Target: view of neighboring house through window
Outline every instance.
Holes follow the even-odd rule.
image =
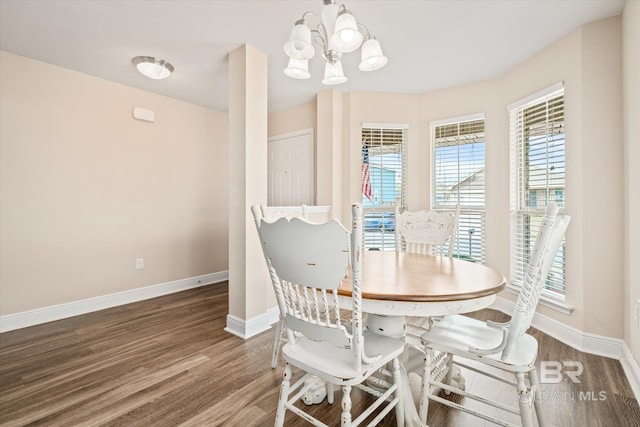
[[[485,137],[484,116],[479,115],[431,124],[432,140],[432,209],[439,211],[454,211],[459,204],[460,210],[457,234],[453,253],[455,257],[482,263],[485,263]],[[435,248],[438,253],[447,254],[448,244],[441,248]]]
[[[511,256],[511,266],[512,284],[521,285],[525,271],[547,204],[551,201],[557,202],[562,215],[565,201],[565,139],[564,116],[564,89],[561,83],[538,94],[509,106],[510,118],[511,164],[511,211],[512,215]],[[565,244],[563,240],[547,280],[543,295],[563,300],[565,295]]]
[[[406,170],[405,148],[407,136],[407,125],[386,125],[364,124],[362,128],[362,144],[361,148],[362,164],[362,202],[364,213],[364,247],[370,250],[395,250],[395,224],[394,211],[396,202],[404,207]]]

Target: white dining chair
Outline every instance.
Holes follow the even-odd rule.
[[[440,397],[435,391],[442,388],[447,394],[452,392],[504,411],[519,415],[523,426],[533,426],[534,409],[539,425],[543,425],[541,405],[541,398],[535,364],[538,352],[538,341],[526,332],[531,324],[535,310],[547,277],[570,220],[569,216],[558,217],[558,206],[552,201],[547,208],[534,244],[517,301],[509,323],[485,322],[461,315],[446,316],[420,337],[426,350],[419,412],[421,420],[426,423],[429,402],[435,401],[500,425],[515,425],[476,408],[472,408],[463,401],[458,403]],[[510,406],[503,402],[452,386],[451,375],[453,364],[468,369],[484,376],[515,386],[519,407]],[[441,354],[447,355],[447,365],[445,369],[435,369],[437,364],[442,362]],[[515,375],[515,382],[496,374],[501,371]]]
[[[437,211],[433,210],[407,211],[400,212],[399,204],[395,204],[395,247],[397,252],[403,251],[411,253],[435,254],[437,247],[448,243],[446,256],[452,257],[457,233],[459,213],[459,205],[452,211]],[[408,343],[419,346],[419,336],[430,328],[433,320],[431,317],[419,318],[407,319],[405,330]]]
[[[453,211],[438,211],[432,210],[408,211],[400,212],[398,203],[395,207],[395,229],[396,251],[405,250],[406,252],[431,254],[435,253],[435,248],[439,245],[443,245],[448,242],[447,256],[452,257],[456,237],[459,214],[459,206]]]
[[[279,307],[285,322],[288,339],[282,350],[285,366],[275,421],[276,426],[283,426],[287,410],[318,426],[326,426],[323,422],[304,411],[299,400],[314,383],[308,380],[309,373],[328,383],[342,388],[341,426],[357,426],[366,419],[372,425],[376,425],[395,407],[398,427],[405,424],[400,395],[400,368],[398,359],[404,348],[403,340],[374,334],[363,329],[362,314],[361,266],[363,253],[362,240],[362,207],[356,203],[352,208],[353,215],[352,232],[348,231],[335,219],[323,224],[313,224],[298,218],[288,219],[282,218],[270,224],[261,219],[258,232]],[[351,408],[351,387],[358,387],[376,396],[375,400],[352,421]],[[342,318],[338,288],[349,272],[351,265],[352,293],[352,309],[349,318]],[[371,374],[390,365],[390,381],[381,391],[363,383]],[[304,374],[292,385],[292,366],[302,370]],[[327,395],[329,404],[333,402],[333,392]]]
[[[263,219],[268,222],[273,222],[280,218],[301,218],[311,222],[327,222],[330,218],[331,206],[309,206],[304,204],[297,206],[277,206],[257,205],[251,209],[257,227],[260,228],[260,220]],[[279,320],[276,324],[271,366],[274,370],[277,366],[281,343],[286,342],[286,337],[284,333],[284,323],[281,315]]]

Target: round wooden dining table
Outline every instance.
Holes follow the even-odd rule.
[[[503,275],[488,266],[451,257],[388,251],[365,251],[362,260],[362,309],[365,313],[392,316],[436,316],[471,312],[490,306],[495,300],[496,294],[505,288],[506,281]],[[342,283],[339,292],[348,307],[351,295],[351,279],[349,275]]]

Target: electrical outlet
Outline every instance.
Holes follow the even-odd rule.
[[[135,262],[135,266],[137,270],[145,269],[144,268],[144,258],[137,258]]]

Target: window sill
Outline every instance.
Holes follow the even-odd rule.
[[[566,315],[571,315],[574,309],[575,308],[563,302],[542,295],[538,304],[548,307]],[[508,284],[506,288],[508,291],[517,295],[520,293],[520,287],[512,284]]]

